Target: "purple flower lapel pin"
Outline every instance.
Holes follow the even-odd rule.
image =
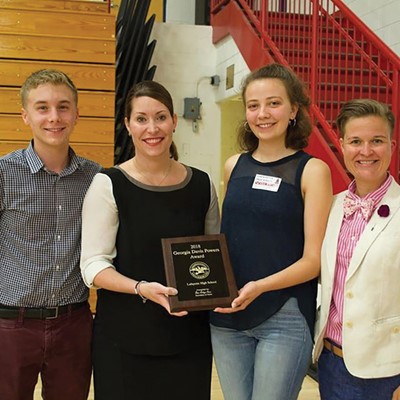
[[[384,217],[384,218],[388,217],[390,213],[390,209],[388,205],[384,204],[383,204],[378,208],[377,212],[380,217]]]

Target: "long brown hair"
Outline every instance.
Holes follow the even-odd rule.
[[[142,81],[136,84],[132,87],[128,93],[125,104],[125,116],[129,122],[132,111],[132,105],[133,99],[140,97],[149,97],[154,99],[165,105],[169,112],[172,118],[174,116],[174,112],[173,101],[171,96],[169,92],[164,86],[157,82],[148,80],[146,81]],[[176,146],[174,142],[172,142],[170,148],[170,157],[174,159],[174,160],[178,160],[178,152]],[[135,151],[133,147],[133,152]]]
[[[287,67],[277,63],[272,63],[250,73],[245,79],[242,84],[242,98],[245,106],[246,100],[246,91],[249,84],[257,80],[270,79],[279,79],[284,85],[291,104],[298,106],[298,111],[296,117],[296,123],[288,125],[285,141],[285,147],[297,150],[303,149],[307,146],[309,137],[312,130],[312,125],[309,113],[310,100],[308,96],[303,82]],[[259,141],[245,121],[238,126],[238,143],[241,150],[253,152],[258,146]]]

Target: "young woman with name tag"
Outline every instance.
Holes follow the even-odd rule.
[[[320,251],[332,198],[330,171],[325,163],[304,152],[312,127],[308,113],[309,99],[300,80],[285,65],[271,64],[250,73],[244,81],[242,95],[247,119],[239,131],[239,145],[244,152],[227,159],[225,166],[225,182],[226,192],[222,212],[222,232],[226,234],[231,260],[240,293],[229,308],[216,308],[211,316],[212,344],[218,372],[225,400],[296,400],[311,360],[312,340],[316,306],[317,280],[320,270]]]

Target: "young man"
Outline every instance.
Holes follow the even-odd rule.
[[[42,379],[43,397],[49,400],[83,400],[87,398],[90,384],[91,368],[91,340],[92,318],[87,300],[88,292],[82,280],[79,267],[81,222],[81,204],[94,175],[101,170],[100,165],[77,156],[69,145],[69,138],[78,119],[77,90],[72,81],[62,72],[48,69],[38,71],[29,76],[21,88],[22,118],[32,131],[33,139],[27,148],[15,151],[0,159],[0,341],[2,349],[0,353],[0,397],[9,400],[31,400],[39,373]]]

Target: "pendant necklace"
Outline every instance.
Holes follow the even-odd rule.
[[[172,159],[169,159],[169,164],[165,173],[160,182],[157,184],[150,180],[147,176],[142,173],[138,166],[138,164],[135,157],[133,159],[134,166],[137,171],[141,177],[145,179],[150,185],[155,186],[161,186],[161,185],[165,180],[169,174],[171,170],[172,164]]]

